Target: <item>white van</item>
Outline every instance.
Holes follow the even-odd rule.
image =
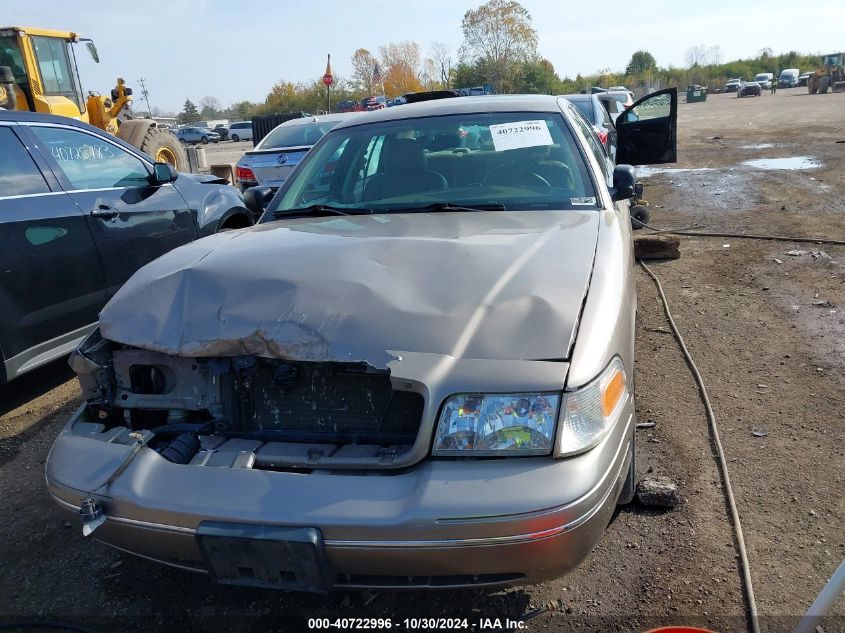
[[[229,138],[235,142],[242,140],[253,140],[253,130],[251,121],[244,121],[242,122],[234,122],[229,128]]]
[[[799,69],[794,68],[792,69],[786,69],[782,71],[779,77],[778,82],[779,87],[786,88],[791,88],[797,86],[800,73]]]
[[[754,77],[754,82],[759,83],[762,89],[770,89],[774,77],[773,73],[759,73]]]

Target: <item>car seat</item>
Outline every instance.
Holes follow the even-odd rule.
[[[416,141],[412,139],[399,138],[390,140],[384,143],[381,160],[383,172],[371,176],[364,186],[363,200],[370,201],[403,196],[430,191],[447,189],[448,184],[443,175],[427,168],[423,150],[416,146]]]

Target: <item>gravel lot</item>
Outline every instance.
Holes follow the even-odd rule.
[[[721,632],[747,630],[736,550],[703,407],[679,349],[669,330],[652,281],[640,270],[636,386],[639,420],[657,425],[637,433],[638,474],[668,475],[678,483],[684,501],[673,511],[653,511],[634,504],[617,513],[595,551],[575,574],[542,585],[505,590],[415,593],[336,592],[325,597],[217,587],[202,576],[157,565],[82,538],[77,524],[66,523],[46,494],[42,469],[53,438],[79,401],[77,387],[63,361],[54,363],[0,390],[0,567],[0,621],[47,617],[85,623],[100,631],[173,630],[230,631],[307,630],[301,617],[393,617],[398,630],[404,617],[516,618],[554,599],[563,607],[525,622],[528,630],[642,631],[672,622],[702,626]],[[686,238],[681,242],[682,259],[651,266],[663,283],[674,314],[705,379],[717,415],[746,536],[763,631],[790,631],[845,555],[845,484],[845,247],[726,238]],[[644,178],[654,225],[679,227],[698,223],[712,230],[845,239],[845,94],[811,96],[796,88],[749,100],[714,94],[706,103],[680,104],[679,165]],[[742,164],[748,159],[805,156],[816,158],[822,166],[810,170],[766,171]],[[223,143],[208,150],[208,163],[233,162],[251,143]],[[823,623],[824,632],[845,631],[845,597]]]

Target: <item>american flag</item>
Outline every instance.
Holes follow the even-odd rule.
[[[372,78],[373,83],[377,84],[381,82],[381,76],[379,68],[378,63],[376,62],[373,69]]]

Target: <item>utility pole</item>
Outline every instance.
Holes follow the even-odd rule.
[[[145,79],[141,77],[138,81],[141,87],[141,92],[143,97],[146,102],[148,107],[148,112],[151,119],[153,117],[148,97],[148,92],[145,86]]]

